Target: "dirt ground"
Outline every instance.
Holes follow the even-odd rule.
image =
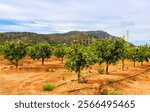
[[[99,74],[98,71],[99,66],[98,65],[94,65],[89,68],[82,70],[81,74],[84,80],[84,83],[78,83],[76,74],[65,69],[63,64],[61,64],[61,60],[53,57],[50,59],[45,61],[45,65],[41,67],[41,62],[40,60],[36,61],[30,60],[32,59],[27,58],[19,62],[19,68],[17,69],[9,62],[1,57],[0,58],[0,94],[7,95],[23,95],[21,94],[30,95],[28,94],[36,95],[55,94],[61,95],[65,94],[70,95],[97,95],[102,93],[101,89],[102,90],[110,90],[108,94],[113,94],[113,92],[117,91],[116,95],[117,94],[134,95],[146,95],[144,94],[150,95],[150,63],[145,62],[143,66],[140,65],[140,63],[136,63],[136,67],[134,68],[132,62],[126,61],[126,65],[124,71],[121,70],[121,63],[116,64],[118,65],[113,66],[111,65],[109,69],[109,73],[108,75],[104,74]],[[55,89],[51,91],[44,91],[42,87],[45,82],[52,83],[56,85]],[[105,65],[102,65],[102,68],[105,68]],[[135,75],[138,74],[137,76],[131,77],[129,77]]]

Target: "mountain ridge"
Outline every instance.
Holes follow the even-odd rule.
[[[112,37],[113,39],[115,38],[119,38],[121,37],[114,36],[106,32],[101,30],[96,30],[98,31],[71,31],[64,33],[47,34],[39,34],[32,32],[10,32],[0,33],[0,41],[3,42],[6,40],[11,41],[23,41],[29,43],[47,42],[52,43],[69,43],[73,41],[83,42],[81,43],[85,44],[89,43],[88,42],[94,38],[104,38],[104,39],[108,37]]]

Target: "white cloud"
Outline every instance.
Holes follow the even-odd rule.
[[[149,40],[150,32],[150,17],[149,13],[150,7],[150,0],[144,0],[107,0],[0,0],[0,21],[3,20],[17,21],[18,23],[14,25],[0,25],[0,31],[32,31],[40,33],[48,33],[61,32],[65,32],[73,30],[103,30],[108,32],[117,36],[121,36],[125,34],[128,29],[130,32],[130,40],[135,42],[137,40]]]

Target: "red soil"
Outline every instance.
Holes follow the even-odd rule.
[[[15,94],[19,95],[22,94],[27,94],[25,95],[32,94],[34,95],[39,94],[87,94],[85,95],[92,94],[99,94],[99,87],[103,84],[105,84],[109,82],[118,80],[141,72],[149,68],[150,68],[150,64],[145,62],[143,66],[142,66],[138,63],[137,63],[135,68],[133,68],[133,63],[128,61],[126,61],[126,65],[124,71],[121,70],[121,63],[119,63],[115,66],[111,65],[109,70],[110,74],[109,75],[103,74],[100,75],[97,69],[100,67],[97,65],[93,65],[90,70],[90,68],[89,68],[82,70],[82,75],[86,81],[86,83],[78,84],[76,74],[65,69],[63,64],[61,64],[61,60],[53,57],[50,59],[45,61],[45,65],[41,67],[41,61],[34,61],[28,58],[25,59],[19,62],[19,68],[17,69],[9,62],[1,58],[0,61],[0,94],[6,94],[10,95]],[[112,89],[116,88],[123,94],[150,94],[150,70],[133,78],[123,80],[113,84],[110,84],[103,87],[106,88]],[[56,88],[52,91],[43,91],[42,85],[46,82],[52,83],[56,85]],[[106,65],[102,65],[103,69]]]

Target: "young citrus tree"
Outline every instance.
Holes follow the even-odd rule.
[[[146,61],[148,62],[149,61],[148,57],[149,58],[147,54],[149,50],[148,45],[147,44],[143,45],[138,46],[137,57],[138,55],[138,62],[142,63],[140,64],[143,65],[143,62]]]
[[[67,60],[65,64],[66,68],[70,70],[71,71],[75,71],[76,75],[77,73],[78,79],[78,83],[80,83],[80,80],[81,74],[80,74],[82,69],[89,66],[89,65],[94,64],[94,56],[91,49],[89,48],[91,47],[88,47],[82,46],[77,43],[72,43],[68,49],[67,56]]]
[[[91,44],[92,50],[94,52],[94,56],[95,54],[97,61],[96,59],[97,63],[99,63],[100,68],[101,66],[101,64],[104,63],[104,59],[102,57],[102,53],[104,52],[102,48],[103,39],[99,38],[100,39],[93,40]]]
[[[59,45],[55,46],[54,50],[54,54],[57,58],[61,58],[61,63],[63,63],[64,58],[66,54],[66,45],[62,44],[57,44]]]
[[[134,62],[134,66],[135,68],[135,63],[138,62],[142,63],[140,64],[143,65],[143,62],[146,61],[148,62],[149,60],[149,47],[146,43],[145,45],[141,45],[136,47],[131,47],[129,51],[130,51],[129,54],[128,58]]]
[[[137,60],[138,61],[139,56],[138,55],[138,47],[130,47],[128,53],[128,59],[132,61],[133,61],[134,65],[133,63],[134,68]]]
[[[146,44],[142,46],[144,46],[143,50],[144,48],[145,61],[148,62],[149,62],[150,54],[150,47],[146,42]]]
[[[148,61],[146,62],[149,62],[150,56],[150,45],[148,45],[148,50],[147,48],[146,56],[148,57]]]
[[[0,41],[0,55],[2,55],[2,47],[3,45]]]
[[[101,64],[105,62],[106,64],[106,74],[110,73],[108,72],[109,70],[109,65],[111,64],[115,64],[118,59],[119,59],[118,56],[117,49],[115,49],[115,45],[112,39],[113,38],[108,38],[104,39],[101,39],[97,40],[93,43],[95,47],[95,50],[94,50],[98,60],[98,63]]]
[[[116,38],[114,41],[116,53],[117,53],[116,56],[118,56],[119,60],[120,58],[122,62],[122,70],[124,70],[125,62],[126,57],[127,58],[129,46],[128,42],[125,41],[124,38]]]
[[[21,42],[16,43],[18,42],[8,42],[8,41],[4,43],[2,47],[2,51],[5,59],[6,59],[12,62],[13,61],[15,61],[15,65],[17,69],[18,68],[18,64],[19,60],[23,59],[26,55],[26,45]]]
[[[37,43],[39,44],[34,44],[30,46],[28,46],[27,51],[29,56],[34,60],[36,60],[37,58],[37,60],[41,59],[42,61],[42,65],[44,65],[44,62],[46,58],[47,58],[47,59],[51,57],[52,53],[51,47],[50,44],[46,43]]]

